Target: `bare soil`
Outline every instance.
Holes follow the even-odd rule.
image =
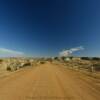
[[[22,70],[9,75],[7,77],[1,78],[0,79],[0,100],[100,100],[100,80],[90,77],[79,72],[67,69],[60,65],[60,66],[54,64],[48,63],[44,63],[46,64],[42,64],[36,67],[32,67],[25,69]]]

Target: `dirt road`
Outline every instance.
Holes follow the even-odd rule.
[[[38,67],[28,68],[14,73],[4,78],[0,78],[0,100],[100,100],[100,80],[97,80],[83,74],[81,74],[81,73],[66,69],[61,66],[54,65],[54,64],[47,63],[45,64],[39,65]]]

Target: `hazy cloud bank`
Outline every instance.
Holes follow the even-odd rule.
[[[84,47],[83,46],[72,48],[68,50],[67,49],[60,52],[59,55],[60,56],[68,56],[75,52],[80,50],[84,50]]]
[[[24,54],[25,53],[14,50],[4,48],[0,48],[0,55],[2,56],[6,56],[4,57],[9,56],[13,57],[18,56],[23,56]]]

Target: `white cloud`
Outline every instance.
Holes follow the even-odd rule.
[[[5,56],[12,56],[10,57],[15,56],[13,57],[18,56],[23,56],[24,54],[25,53],[21,52],[9,49],[4,48],[0,48],[0,55]]]
[[[81,50],[85,50],[84,49],[81,45],[80,47],[72,48],[68,50],[64,50],[59,53],[60,56],[68,56],[74,52]]]

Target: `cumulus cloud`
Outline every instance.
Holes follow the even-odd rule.
[[[23,56],[24,54],[25,53],[21,52],[9,49],[4,48],[0,48],[0,55],[9,56]]]
[[[74,52],[81,50],[85,50],[84,49],[81,45],[80,47],[72,48],[68,50],[64,50],[59,53],[60,56],[64,56],[64,57],[68,56]]]

